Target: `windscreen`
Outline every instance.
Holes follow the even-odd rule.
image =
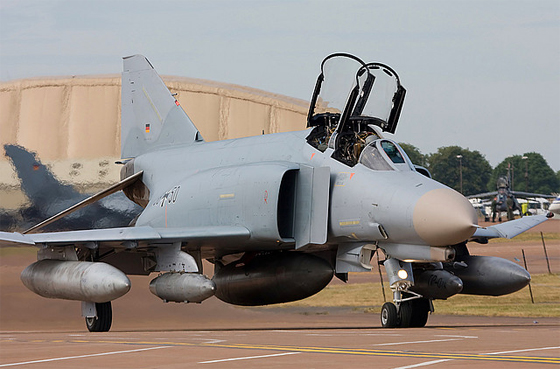
[[[394,170],[392,166],[388,163],[379,150],[375,144],[372,144],[363,149],[359,162],[368,168],[374,170],[383,171],[387,171]]]
[[[405,161],[402,155],[395,144],[390,141],[381,141],[381,146],[391,161],[396,164],[400,164],[405,163]]]
[[[363,150],[360,157],[359,162],[370,169],[381,171],[389,171],[393,170],[404,171],[412,170],[412,165],[409,160],[396,143],[385,139],[379,139],[367,145]]]

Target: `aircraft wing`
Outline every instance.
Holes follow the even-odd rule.
[[[494,191],[490,192],[482,193],[466,196],[468,199],[475,198],[485,198],[495,196],[497,195],[497,191]]]
[[[35,246],[35,242],[34,242],[27,236],[20,234],[21,233],[0,232],[0,247],[4,247],[27,246]]]
[[[154,228],[147,226],[141,227],[125,227],[62,232],[27,234],[0,232],[0,247],[27,246],[39,246],[46,245],[57,246],[74,245],[78,246],[93,242],[117,248],[141,247],[150,245],[168,243],[180,241],[184,242],[203,241],[209,242],[221,240],[227,237],[228,241],[250,238],[250,233],[247,228],[238,226],[188,227],[184,228]]]
[[[553,198],[556,196],[552,195],[525,192],[519,191],[510,191],[514,196],[524,198]]]
[[[546,198],[554,198],[554,196],[552,195],[533,193],[518,191],[510,191],[510,193],[517,197],[526,198],[533,198],[537,197]],[[488,192],[471,195],[467,196],[468,199],[475,198],[487,198],[491,197],[496,196],[498,192],[496,191],[491,191],[493,192]]]
[[[547,220],[549,217],[545,215],[537,215],[535,216],[527,216],[522,218],[491,226],[477,229],[471,239],[484,243],[491,238],[506,238],[510,239]]]

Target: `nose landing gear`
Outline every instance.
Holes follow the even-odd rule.
[[[381,315],[381,323],[383,328],[395,328],[422,327],[426,325],[429,312],[434,310],[430,299],[425,298],[421,295],[410,291],[409,288],[414,285],[414,281],[411,263],[400,261],[396,259],[387,259],[384,263],[389,278],[393,296],[394,303],[388,302],[382,306]]]
[[[429,313],[432,309],[430,300],[422,297],[411,297],[414,299],[398,302],[396,306],[395,303],[387,302],[382,306],[381,315],[381,322],[383,328],[389,328],[424,327],[427,322]]]

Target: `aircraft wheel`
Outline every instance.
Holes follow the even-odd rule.
[[[412,318],[413,311],[413,307],[412,306],[411,301],[405,301],[400,304],[400,307],[398,315],[398,323],[399,321],[398,327],[402,328],[406,328],[410,326]]]
[[[392,302],[387,302],[382,306],[381,315],[381,321],[382,327],[387,328],[393,328],[397,327],[398,319],[398,315],[396,306]]]
[[[427,324],[428,317],[430,310],[430,304],[429,300],[424,298],[419,298],[421,299],[416,299],[411,301],[412,313],[410,323],[410,327],[423,327]]]
[[[91,332],[109,332],[112,322],[112,311],[111,302],[106,302],[104,303],[95,303],[97,313],[97,317],[85,318],[87,328]]]

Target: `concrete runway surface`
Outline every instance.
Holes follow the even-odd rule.
[[[114,331],[107,333],[92,334],[81,331],[71,332],[4,332],[0,334],[0,367],[33,368],[219,368],[339,368],[343,367],[362,368],[415,368],[420,367],[451,368],[509,368],[552,367],[560,365],[560,325],[557,319],[492,318],[433,316],[430,327],[417,329],[345,328],[329,328],[327,316],[324,320],[325,328],[313,328],[317,321],[307,324],[303,318],[300,323],[303,328],[293,329],[172,330],[162,331]]]

